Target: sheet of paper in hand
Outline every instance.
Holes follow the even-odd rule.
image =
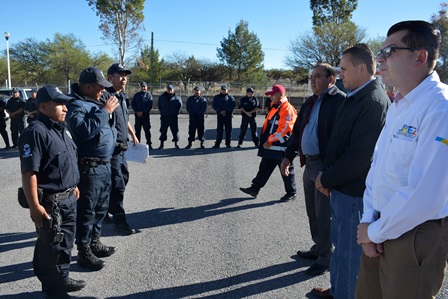
[[[134,143],[130,141],[128,143],[128,148],[125,153],[125,157],[127,161],[132,161],[142,163],[146,163],[146,161],[149,155],[149,148],[147,144],[141,144],[141,143],[134,145]]]

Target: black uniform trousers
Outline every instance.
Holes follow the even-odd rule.
[[[332,215],[330,202],[330,198],[325,195],[315,188],[315,182],[319,172],[323,170],[324,166],[322,161],[320,159],[312,161],[307,160],[303,176],[303,183],[306,209],[310,227],[311,236],[314,244],[309,251],[317,257],[317,263],[324,266],[329,266],[332,253],[331,230],[331,219]]]
[[[136,114],[135,117],[135,126],[134,124],[135,132],[136,136],[140,143],[140,140],[142,127],[145,134],[146,142],[147,145],[151,145],[151,138],[150,127],[151,129],[150,120],[150,114],[148,113],[142,113],[144,114],[140,117],[139,118]]]
[[[161,116],[161,123],[160,132],[161,134],[159,139],[162,143],[163,142],[167,140],[167,133],[169,127],[173,136],[173,137],[172,141],[175,142],[179,141],[179,137],[178,132],[179,131],[178,126],[178,116]]]
[[[226,142],[225,140],[226,145],[230,145],[231,141],[232,131],[232,115],[233,114],[229,113],[225,117],[218,113],[217,116],[217,131],[216,144],[220,144],[222,142],[224,129],[225,127],[226,135]]]
[[[252,181],[252,189],[258,192],[261,188],[265,186],[275,168],[278,167],[280,171],[281,159],[265,158],[263,157],[261,161],[259,166],[259,170],[256,176]],[[288,176],[282,176],[286,193],[289,194],[296,194],[296,188],[295,175],[293,163],[291,163],[289,168],[289,172],[290,172]]]
[[[56,298],[61,295],[65,294],[64,285],[69,280],[69,271],[71,259],[71,252],[75,237],[77,210],[77,201],[74,194],[68,198],[61,200],[57,203],[62,219],[61,232],[64,234],[62,242],[49,245],[50,234],[47,228],[36,228],[38,234],[38,238],[35,246],[33,262],[34,272],[42,284],[42,290],[47,296]],[[51,215],[51,211],[46,208],[48,214]]]
[[[109,202],[109,208],[108,210],[110,214],[114,215],[114,219],[120,219],[120,215],[124,217],[125,212],[123,203],[126,186],[129,180],[129,172],[127,162],[125,156],[125,150],[120,152],[114,152],[111,161],[112,185]]]
[[[250,117],[244,114],[242,116],[242,120],[240,130],[239,140],[239,144],[242,144],[245,138],[248,125],[250,125],[252,140],[257,147],[259,144],[259,140],[256,121],[254,116]]]
[[[7,147],[9,147],[10,146],[9,139],[6,129],[6,122],[4,120],[0,120],[0,133],[3,139],[6,146]]]
[[[78,200],[76,232],[76,244],[90,244],[92,236],[100,236],[102,223],[107,213],[109,204],[109,198],[111,187],[111,165],[109,163],[105,165],[98,165],[93,167],[88,165],[80,165],[79,169],[80,175],[80,181],[78,184],[78,188],[80,192],[80,196]]]
[[[204,138],[205,125],[204,124],[204,115],[200,116],[190,116],[189,121],[189,136],[188,141],[190,142],[194,142],[195,140],[196,130],[198,135],[198,140],[202,141],[206,140]]]
[[[15,118],[11,118],[11,137],[13,144],[13,146],[18,146],[19,134],[21,134],[24,129],[24,118],[22,117],[17,117]]]

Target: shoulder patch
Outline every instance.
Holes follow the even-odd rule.
[[[23,156],[21,157],[25,158],[32,157],[31,150],[31,146],[30,148],[29,144],[25,144],[23,148]]]

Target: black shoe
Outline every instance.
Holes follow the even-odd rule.
[[[134,229],[125,221],[123,222],[121,222],[115,223],[115,229],[119,232],[125,235],[129,235],[134,234],[136,233],[135,229]]]
[[[307,259],[311,259],[313,260],[317,259],[318,256],[314,254],[309,251],[299,251],[301,250],[297,251],[297,253],[298,257]]]
[[[92,239],[90,246],[91,249],[93,254],[97,257],[108,257],[115,253],[116,251],[116,247],[111,246],[107,246],[101,243],[101,242],[98,237],[98,239]]]
[[[12,147],[8,145],[3,149],[10,149]]]
[[[201,143],[200,147],[201,149],[205,149],[205,147],[203,143]]]
[[[239,144],[238,143],[237,148],[241,148],[241,146],[243,145]]]
[[[77,262],[79,266],[95,271],[101,270],[105,265],[105,262],[94,255],[90,247],[90,244],[81,244],[83,245],[78,245],[78,258]]]
[[[153,149],[152,145],[148,145],[148,149],[151,150]]]
[[[258,192],[253,189],[251,188],[253,187],[245,188],[240,187],[239,189],[243,192],[255,198],[257,197],[258,193]]]
[[[226,144],[226,148],[231,148],[231,145],[230,144]]]
[[[285,194],[282,198],[280,198],[281,203],[282,202],[292,201],[296,199],[297,195],[295,194],[287,194],[289,193]]]
[[[164,144],[162,141],[160,145],[158,148],[160,151],[160,149],[164,149]]]
[[[220,148],[220,145],[218,144],[216,144],[211,148],[215,149]]]
[[[317,263],[313,263],[306,271],[305,269],[305,274],[309,275],[310,276],[317,276],[322,275],[329,271],[329,266],[327,266],[321,265]]]
[[[259,147],[259,143],[254,143],[254,145],[257,149]]]
[[[109,224],[113,223],[113,216],[112,216],[108,213],[107,213],[103,221],[105,223]]]
[[[180,149],[180,148],[177,143],[175,143],[175,147],[176,149]]]
[[[186,149],[190,149],[192,147],[192,143],[190,143],[184,148]]]
[[[65,292],[69,293],[70,292],[74,292],[78,291],[82,289],[86,286],[86,282],[82,280],[75,280],[71,278],[69,278],[67,282],[64,284],[64,288]]]

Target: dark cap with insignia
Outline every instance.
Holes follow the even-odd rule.
[[[85,69],[81,72],[79,79],[79,83],[96,83],[106,88],[110,87],[113,85],[108,81],[106,80],[104,76],[102,71],[98,68],[94,67],[90,67]]]
[[[74,98],[66,95],[62,93],[59,89],[59,88],[54,85],[48,84],[49,85],[45,85],[37,91],[36,102],[37,106],[41,104],[39,103],[52,101],[59,104],[65,104],[70,101],[74,99]]]
[[[123,73],[129,74],[133,73],[129,70],[125,68],[120,64],[119,63],[115,63],[110,66],[107,72],[108,76],[109,75],[116,73]]]

